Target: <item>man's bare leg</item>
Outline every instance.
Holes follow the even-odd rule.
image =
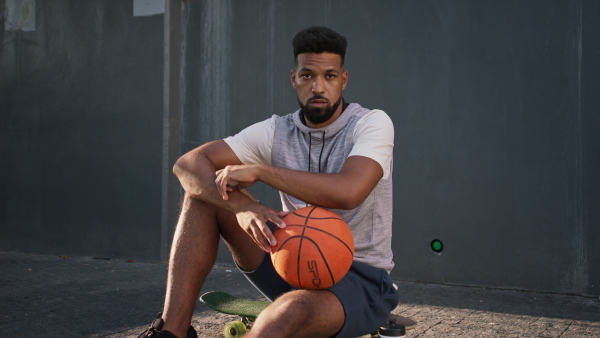
[[[197,298],[207,275],[211,270],[215,262],[218,248],[219,236],[223,237],[239,266],[246,271],[255,270],[263,260],[265,254],[239,226],[234,214],[185,195],[171,250],[164,311],[162,317],[165,322],[162,329],[169,331],[179,337],[185,337],[189,328]],[[297,290],[285,294],[280,297],[260,315],[247,338],[258,337],[322,336],[327,337],[334,335],[342,326],[345,318],[343,308],[336,296],[327,291],[317,291]]]
[[[179,337],[185,337],[189,328],[197,298],[206,277],[213,267],[216,259],[220,235],[223,234],[230,247],[235,247],[235,251],[244,253],[244,266],[250,269],[256,269],[262,260],[264,253],[239,226],[233,213],[215,207],[199,200],[190,197],[186,194],[183,201],[181,213],[174,236],[169,262],[169,267],[164,311],[162,317],[165,322],[163,329],[171,332]]]
[[[249,338],[260,337],[332,337],[342,328],[345,318],[343,306],[337,297],[332,292],[321,290],[297,290],[286,293],[275,300],[273,304],[263,311],[254,324],[252,330],[245,336]]]

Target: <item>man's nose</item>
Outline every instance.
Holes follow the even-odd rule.
[[[323,94],[324,92],[323,79],[320,77],[315,77],[312,87],[312,92],[315,94]]]

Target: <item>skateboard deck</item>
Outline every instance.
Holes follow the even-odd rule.
[[[223,332],[225,338],[236,338],[243,337],[252,326],[256,317],[271,303],[268,301],[263,301],[242,299],[223,292],[216,291],[205,293],[200,297],[200,301],[207,306],[212,309],[219,312],[239,316],[239,320],[230,322],[225,325]]]
[[[243,317],[255,318],[271,303],[268,301],[263,301],[242,299],[223,292],[216,291],[214,292],[209,292],[204,294],[200,297],[200,301],[212,309],[226,314],[237,315]]]
[[[240,316],[240,320],[228,323],[225,327],[223,333],[226,338],[234,338],[243,337],[250,328],[256,318],[272,302],[266,301],[242,299],[220,291],[204,293],[199,299],[203,304],[216,311],[227,314]],[[404,325],[407,330],[413,329],[417,323],[412,319],[391,313],[389,320],[395,320],[396,323]],[[371,337],[378,337],[377,333],[373,333]]]

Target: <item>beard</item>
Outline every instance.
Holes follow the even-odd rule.
[[[313,124],[321,124],[329,120],[334,114],[338,108],[342,100],[342,96],[331,106],[329,100],[319,95],[317,95],[307,100],[307,105],[303,104],[298,98],[298,102],[301,109],[300,114]],[[308,105],[309,102],[316,99],[327,100],[328,104],[326,108],[310,108]]]

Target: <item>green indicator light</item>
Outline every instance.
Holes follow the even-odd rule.
[[[440,240],[436,239],[431,242],[431,247],[434,252],[438,253],[442,252],[443,248],[443,244]]]

